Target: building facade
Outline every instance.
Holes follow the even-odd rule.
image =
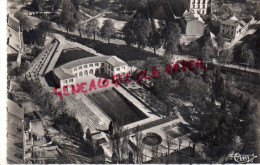
[[[208,2],[210,0],[190,0],[190,5],[189,3],[190,9],[190,11],[194,11],[195,14],[205,15],[207,14]]]
[[[95,57],[90,57],[77,60],[67,63],[53,70],[55,80],[58,85],[59,83],[61,87],[65,85],[67,85],[71,86],[72,84],[76,84],[76,80],[79,78],[98,74],[105,74],[109,76],[109,77],[113,77],[115,75],[119,76],[120,75],[124,77],[127,72],[128,74],[129,70],[129,66],[122,60],[115,56],[97,56]]]
[[[248,27],[254,20],[254,17],[250,22],[246,23],[245,21],[241,20],[239,20],[236,16],[232,16],[232,17],[222,22],[221,26],[220,27],[220,33],[224,38],[228,38],[233,40],[234,39],[244,33]]]
[[[7,53],[8,65],[10,68],[14,68],[19,67],[21,63],[21,59],[23,52],[24,43],[23,40],[23,36],[22,31],[20,27],[20,22],[15,17],[11,15],[7,15]]]

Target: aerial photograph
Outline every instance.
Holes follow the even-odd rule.
[[[7,75],[6,80],[7,87],[6,100],[6,163],[11,164],[249,164],[260,164],[260,0],[6,0],[6,13],[1,20],[6,22],[6,37],[2,38],[6,44]]]

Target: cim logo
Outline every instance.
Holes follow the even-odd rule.
[[[233,157],[235,162],[240,163],[252,163],[253,161],[257,156],[253,154],[251,155],[244,155],[237,153],[235,154],[229,155]]]

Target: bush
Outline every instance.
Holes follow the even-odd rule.
[[[71,136],[75,136],[73,137],[78,138],[81,140],[83,139],[83,135],[84,135],[83,129],[81,125],[78,120],[74,117],[72,117],[65,113],[60,114],[62,115],[57,116],[54,120],[54,122],[53,127],[57,129],[61,130],[67,134]]]

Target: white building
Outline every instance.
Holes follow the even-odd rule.
[[[76,79],[87,76],[98,74],[105,74],[109,76],[109,77],[113,77],[115,75],[120,76],[118,75],[122,75],[123,78],[127,72],[128,74],[130,70],[128,64],[122,60],[115,56],[98,56],[94,57],[90,57],[77,60],[67,63],[59,67],[54,69],[54,77],[56,81],[56,83],[59,83],[61,87],[65,85],[69,85],[69,86],[76,83]]]
[[[196,14],[206,15],[207,13],[208,1],[210,0],[190,0],[190,11],[194,11],[195,15]]]
[[[254,20],[254,17],[250,22],[246,23],[245,21],[241,20],[239,20],[236,16],[232,16],[232,17],[222,22],[221,26],[220,27],[220,33],[223,37],[227,38],[232,39],[232,40],[240,35],[245,32],[245,31],[248,27]]]

